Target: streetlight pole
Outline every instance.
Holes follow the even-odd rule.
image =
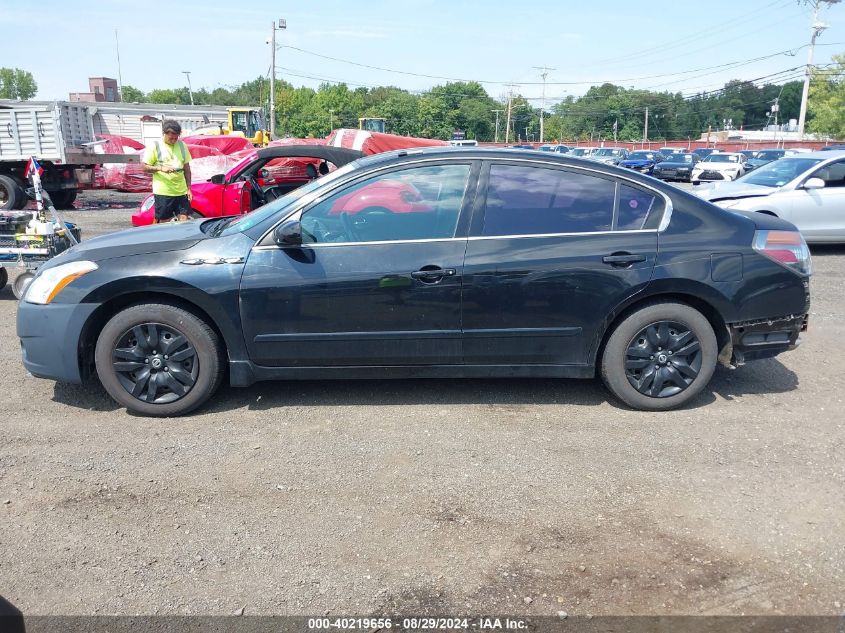
[[[494,112],[496,116],[495,125],[495,132],[494,143],[498,143],[499,120],[499,114],[505,111],[503,110],[502,110],[495,109],[490,112]]]
[[[830,5],[841,2],[841,0],[811,0],[813,4],[813,19],[811,27],[812,32],[808,55],[808,60],[806,68],[800,108],[798,127],[798,136],[799,140],[803,140],[804,135],[810,83],[811,70],[813,61],[815,43],[817,37],[829,26],[817,20],[822,1]]]
[[[279,18],[277,27],[276,21],[272,23],[271,48],[271,66],[270,89],[270,137],[273,138],[275,131],[275,88],[276,66],[276,31],[286,29],[286,20]]]
[[[190,77],[191,71],[182,71],[182,73],[186,75],[189,91],[190,100],[192,107],[194,104],[194,99],[193,99],[191,83]]]

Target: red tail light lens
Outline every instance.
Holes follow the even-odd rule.
[[[802,235],[797,231],[785,231],[761,230],[755,232],[753,247],[759,253],[800,274],[809,275],[813,272],[809,249]]]

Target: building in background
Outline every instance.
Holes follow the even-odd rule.
[[[74,102],[120,102],[117,80],[105,77],[89,77],[89,92],[77,93],[69,93],[69,101]]]

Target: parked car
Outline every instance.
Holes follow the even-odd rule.
[[[791,149],[781,149],[776,148],[772,149],[765,149],[757,151],[755,156],[747,161],[746,165],[747,171],[750,171],[775,160],[782,158],[785,156],[793,156],[803,152],[803,150]]]
[[[760,150],[753,150],[748,149],[744,150],[738,150],[738,154],[739,153],[743,154],[746,158],[746,162],[750,161]]]
[[[693,169],[694,169],[701,159],[695,154],[691,153],[676,153],[669,156],[663,161],[656,164],[653,171],[652,175],[657,178],[668,181],[675,181],[690,182]]]
[[[25,368],[34,375],[74,383],[95,372],[106,391],[122,406],[146,416],[183,415],[207,401],[225,378],[235,387],[272,379],[443,377],[601,377],[611,393],[633,409],[666,410],[686,403],[707,386],[718,361],[737,364],[794,349],[808,323],[810,253],[792,224],[765,214],[735,214],[652,178],[634,172],[557,155],[500,150],[433,148],[380,154],[360,159],[305,185],[247,215],[155,225],[102,236],[84,242],[41,266],[18,306],[17,323]],[[388,187],[408,192],[392,200],[417,207],[408,212],[379,205],[347,212],[347,201],[362,199],[361,192]]]
[[[606,164],[617,165],[628,157],[628,150],[624,148],[612,147],[614,148],[604,147],[594,151],[590,157],[593,160]]]
[[[567,153],[570,149],[570,147],[563,145],[558,144],[558,145],[545,144],[537,148],[541,151],[546,151],[560,153]]]
[[[685,148],[680,148],[670,147],[661,147],[656,151],[664,156],[668,156],[675,153],[683,153],[687,151]]]
[[[735,181],[701,186],[694,193],[722,207],[733,210],[754,211],[783,218],[793,223],[802,233],[808,243],[845,243],[845,151],[802,153],[769,162]]]
[[[321,160],[339,167],[363,156],[360,151],[323,145],[290,145],[270,147],[253,151],[224,174],[214,176],[208,181],[194,182],[191,186],[192,197],[191,204],[194,218],[208,218],[246,213],[295,189],[320,175]],[[132,215],[132,226],[144,226],[154,223],[154,199],[151,193],[141,202],[138,212]],[[315,161],[320,167],[314,166]]]
[[[642,150],[629,153],[626,159],[619,162],[619,166],[635,170],[652,176],[656,164],[665,160],[664,155],[652,151]]]
[[[822,147],[817,151],[836,151],[845,150],[845,144],[833,144],[835,145],[830,145]]]
[[[739,153],[715,152],[709,155],[694,167],[691,176],[691,182],[695,184],[706,181],[734,180],[746,172],[745,165],[746,160],[744,155]]]
[[[590,158],[592,155],[598,148],[590,147],[575,147],[571,148],[567,155],[574,157],[583,158]]]
[[[717,150],[713,148],[697,148],[692,150],[691,154],[692,153],[696,155],[701,159],[703,159],[712,153],[716,152]]]

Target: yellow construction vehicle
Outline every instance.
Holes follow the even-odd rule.
[[[227,112],[227,124],[219,123],[206,125],[191,131],[192,134],[218,135],[234,135],[246,137],[254,145],[258,147],[266,146],[270,141],[270,135],[264,122],[263,114],[259,108],[249,107],[228,107]]]
[[[385,133],[385,125],[386,119],[382,118],[359,118],[359,129],[374,132]]]

